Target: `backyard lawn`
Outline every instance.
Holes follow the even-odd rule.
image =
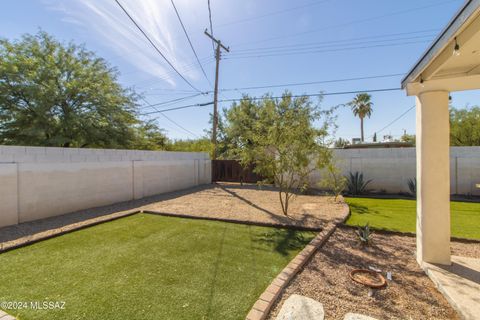
[[[345,201],[349,204],[351,211],[351,215],[346,224],[354,226],[364,225],[368,222],[374,228],[405,232],[415,232],[416,222],[416,200],[392,199],[352,198],[348,197]],[[458,202],[451,202],[451,228],[452,236],[461,238],[480,239],[480,203]]]
[[[23,320],[33,319],[243,319],[260,294],[283,268],[313,237],[315,233],[273,228],[250,226],[228,223],[177,218],[145,214],[137,214],[0,254],[0,301],[65,301],[65,309],[43,310],[22,309],[5,311]]]

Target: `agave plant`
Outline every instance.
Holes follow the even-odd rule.
[[[363,173],[359,173],[358,171],[354,173],[350,172],[349,175],[347,183],[348,192],[352,195],[358,195],[366,192],[366,188],[368,185],[372,180],[365,181],[364,178]]]
[[[369,224],[368,222],[365,226],[361,227],[359,226],[357,230],[357,234],[362,245],[368,245],[370,244],[372,240],[371,239],[374,232],[374,231],[370,229]]]
[[[410,195],[413,197],[416,197],[417,191],[417,183],[416,178],[413,178],[408,180],[408,187],[410,191]]]

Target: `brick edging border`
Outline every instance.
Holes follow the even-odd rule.
[[[294,259],[290,261],[286,267],[282,270],[260,296],[246,316],[246,320],[264,320],[268,315],[272,307],[280,295],[290,282],[299,272],[319,248],[323,246],[339,225],[344,223],[348,218],[350,214],[349,204],[343,203],[343,215],[341,219],[328,223],[326,227],[321,231],[317,235]]]

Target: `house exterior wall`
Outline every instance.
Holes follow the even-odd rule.
[[[396,193],[409,192],[408,185],[408,180],[416,177],[416,155],[415,148],[376,148],[372,149],[336,149],[334,153],[338,165],[341,169],[343,174],[347,175],[351,172],[362,172],[366,180],[373,179],[368,188],[377,191],[384,191],[388,193]],[[480,147],[450,147],[450,187],[451,194],[473,195],[480,196],[480,189],[475,186],[480,183]],[[310,176],[310,182],[312,186],[317,186],[322,177],[326,173],[317,170]]]
[[[0,227],[59,215],[71,212],[115,203],[188,188],[198,185],[211,183],[210,160],[207,153],[168,152],[129,150],[114,150],[0,146]]]

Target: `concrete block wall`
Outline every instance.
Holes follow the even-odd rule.
[[[207,153],[168,152],[129,150],[117,150],[0,146],[0,227],[63,214],[70,212],[141,198],[153,195],[187,188],[211,182],[211,163]]]
[[[385,191],[389,193],[394,193],[409,192],[408,185],[408,180],[416,177],[416,152],[415,148],[376,148],[374,149],[336,149],[334,153],[338,165],[344,175],[358,171],[364,174],[364,178],[368,180],[373,179],[368,188],[378,191]],[[451,194],[477,195],[480,196],[480,189],[475,186],[480,183],[480,147],[450,147],[450,170]],[[315,171],[310,178],[310,182],[312,186],[316,186],[325,176],[325,172]]]

